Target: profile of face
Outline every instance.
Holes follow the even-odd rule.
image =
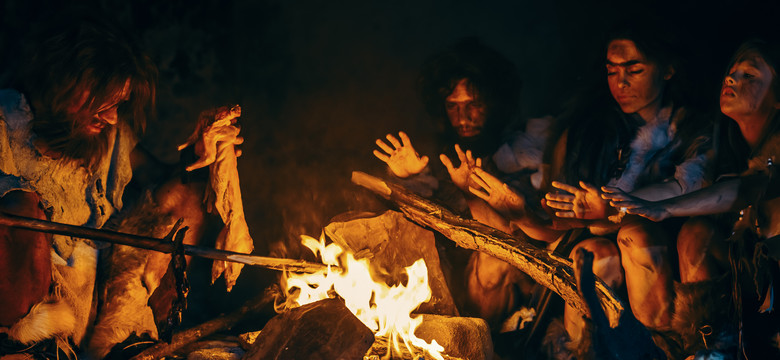
[[[110,96],[108,100],[102,103],[96,108],[90,106],[94,111],[84,112],[80,110],[89,99],[89,92],[85,91],[82,95],[80,101],[74,104],[69,110],[70,115],[76,118],[75,125],[76,137],[94,137],[101,134],[105,128],[116,125],[118,121],[118,109],[121,103],[129,100],[130,94],[130,82],[128,79],[121,90],[115,91],[114,96]]]
[[[607,78],[611,94],[624,113],[629,114],[637,113],[646,120],[655,115],[654,111],[658,108],[664,87],[664,81],[670,79],[673,74],[673,69],[663,71],[653,62],[648,60],[633,41],[625,39],[615,39],[610,42],[607,49],[606,62]]]
[[[452,126],[460,138],[471,138],[479,135],[485,126],[487,113],[485,104],[479,97],[478,93],[470,88],[468,79],[464,79],[459,80],[453,91],[445,98],[445,107],[447,116]]]
[[[720,108],[723,113],[738,122],[755,118],[766,119],[780,107],[776,94],[772,90],[772,85],[775,80],[771,68],[759,53],[753,51],[749,51],[732,65],[723,81],[720,96]]]

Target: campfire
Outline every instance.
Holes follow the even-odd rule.
[[[393,358],[393,353],[402,354],[401,345],[416,359],[418,353],[424,353],[431,358],[443,360],[442,353],[445,349],[434,340],[430,343],[415,336],[414,331],[423,321],[421,315],[411,316],[413,312],[423,303],[431,299],[431,289],[428,283],[428,271],[424,259],[419,259],[410,266],[404,268],[407,278],[406,284],[388,285],[384,280],[374,278],[367,258],[356,259],[355,255],[345,250],[335,243],[326,244],[324,234],[319,240],[306,236],[302,236],[302,243],[316,255],[319,255],[323,263],[330,266],[325,272],[310,274],[286,273],[282,280],[288,296],[286,306],[295,307],[338,296],[343,299],[347,308],[378,337],[386,337],[388,344],[384,359]],[[341,271],[333,270],[337,265]]]

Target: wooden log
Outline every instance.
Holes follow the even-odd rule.
[[[551,252],[532,245],[522,234],[513,236],[473,220],[461,218],[445,208],[413,193],[401,186],[361,172],[352,172],[352,182],[366,188],[395,203],[410,220],[439,232],[460,246],[485,253],[502,260],[516,267],[530,276],[538,283],[550,289],[562,297],[565,302],[584,314],[588,314],[588,308],[578,293],[571,261],[556,255]],[[606,285],[601,279],[597,279],[595,288],[599,299],[612,327],[617,326],[620,316],[625,309],[624,305],[617,297],[613,290]]]
[[[160,359],[177,351],[185,346],[205,337],[213,334],[219,331],[229,329],[247,316],[260,311],[264,307],[274,300],[273,292],[267,290],[261,295],[248,301],[237,310],[224,316],[213,319],[197,326],[174,334],[170,343],[161,342],[145,350],[131,359],[134,360],[147,360]]]

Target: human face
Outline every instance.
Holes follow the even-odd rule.
[[[636,113],[645,120],[653,119],[660,108],[660,100],[664,85],[663,81],[672,77],[671,70],[663,74],[655,63],[648,61],[644,55],[637,48],[633,41],[624,39],[617,39],[610,42],[607,51],[606,62],[607,78],[611,94],[624,113],[629,114]]]
[[[468,79],[461,79],[452,92],[445,100],[446,113],[451,124],[460,138],[469,138],[474,137],[480,134],[484,127],[486,122],[486,108],[484,103],[479,99],[477,94],[469,89],[469,84]]]
[[[767,120],[774,111],[780,108],[777,97],[772,90],[772,84],[775,79],[771,68],[759,53],[749,52],[735,62],[729,70],[723,81],[720,96],[720,106],[723,113],[738,122],[744,122],[754,119]]]
[[[94,136],[101,133],[105,127],[116,125],[118,121],[118,108],[120,104],[128,100],[130,96],[130,82],[128,79],[121,90],[117,92],[116,96],[112,96],[110,100],[100,105],[97,109],[81,119],[78,127],[83,134],[87,136]],[[82,96],[81,104],[72,108],[75,116],[81,106],[86,102],[89,97],[89,92],[85,92]]]

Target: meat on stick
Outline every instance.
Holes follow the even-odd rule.
[[[186,143],[179,146],[179,151],[195,143],[203,136],[203,147],[200,159],[195,163],[185,168],[189,171],[209,165],[209,183],[204,200],[208,211],[212,213],[217,212],[224,223],[224,227],[218,235],[215,247],[219,249],[251,254],[254,248],[245,218],[237,169],[237,155],[234,145],[241,142],[237,136],[239,129],[233,125],[241,114],[241,107],[237,105],[229,108],[223,107],[201,114],[196,131],[189,137]],[[212,283],[224,273],[227,290],[231,290],[241,272],[243,264],[215,260],[212,267]]]

